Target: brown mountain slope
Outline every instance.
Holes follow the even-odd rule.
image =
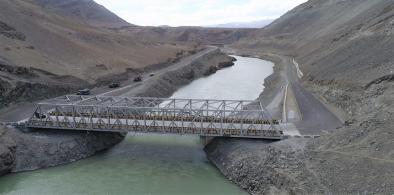
[[[142,41],[134,39],[128,35],[117,33],[111,30],[89,26],[82,22],[56,14],[49,10],[36,5],[36,4],[26,0],[18,0],[14,1],[6,0],[0,2],[0,6],[3,10],[0,14],[0,20],[4,27],[0,36],[0,42],[2,46],[0,56],[15,65],[32,67],[48,71],[56,74],[65,75],[72,75],[88,81],[92,81],[101,76],[106,74],[123,72],[127,68],[138,68],[157,63],[166,61],[170,58],[174,58],[179,51],[192,49],[191,47],[171,44],[161,44],[149,41]],[[10,37],[9,32],[15,33]],[[7,33],[7,30],[13,29]]]
[[[48,96],[47,92],[33,93],[30,83],[37,83],[42,87],[48,84],[55,85],[48,88],[62,88],[55,95],[68,92],[80,86],[85,86],[111,78],[115,75],[126,72],[134,72],[138,69],[149,67],[159,68],[163,65],[168,65],[180,58],[195,52],[200,49],[199,45],[214,43],[219,44],[232,43],[247,35],[250,30],[207,29],[190,27],[173,28],[140,27],[124,24],[124,21],[103,7],[90,0],[5,0],[0,2],[1,11],[0,16],[0,64],[6,68],[0,68],[0,89],[2,93],[0,97],[1,104],[7,104],[15,100],[14,97],[20,94],[30,94],[36,98],[26,98],[22,100],[44,98]],[[62,78],[66,86],[58,87]],[[34,77],[26,77],[25,73],[35,75]],[[23,74],[19,75],[18,70],[22,70]]]
[[[106,27],[113,27],[130,26],[130,24],[110,11],[105,8],[105,7],[98,4],[92,0],[34,0],[35,2],[44,7],[53,9],[53,11],[66,15],[95,26]]]
[[[130,26],[116,29],[116,31],[124,33],[134,37],[140,40],[146,40],[166,42],[194,42],[202,44],[218,44],[216,45],[230,44],[238,41],[242,38],[248,36],[256,30],[254,29],[236,29],[214,28],[190,27],[148,27]]]
[[[255,146],[264,148],[257,151],[247,148],[237,148],[238,152],[233,153],[222,150],[227,146],[239,144],[220,141],[223,146],[218,150],[224,157],[243,155],[248,152],[241,160],[237,159],[225,166],[228,175],[249,191],[257,194],[279,192],[295,193],[370,194],[388,194],[394,191],[393,171],[394,167],[394,122],[394,48],[394,0],[310,0],[284,15],[269,26],[234,44],[234,46],[242,50],[288,55],[295,58],[304,74],[303,84],[330,107],[335,107],[345,112],[349,117],[344,127],[315,140],[288,140],[274,144]],[[249,173],[256,174],[261,180],[253,178],[243,179]],[[261,176],[270,174],[274,179]],[[258,165],[252,163],[257,161],[263,163]]]
[[[191,44],[158,43],[154,41],[136,39],[128,34],[122,34],[106,28],[97,27],[87,24],[84,19],[77,20],[76,16],[70,17],[55,11],[51,8],[43,7],[35,1],[25,0],[5,0],[0,2],[1,11],[0,18],[0,108],[13,102],[17,102],[41,99],[72,92],[81,87],[86,87],[90,84],[95,84],[97,79],[104,76],[122,73],[129,69],[133,70],[170,61],[197,49]]]
[[[394,44],[393,32],[394,6],[392,0],[378,0],[374,1],[366,0],[332,0],[328,1],[322,0],[312,0],[299,6],[282,17],[264,29],[254,34],[253,36],[242,41],[240,45],[253,48],[274,48],[288,53],[295,56],[302,64],[304,70],[313,78],[327,80],[334,79],[346,82],[365,84],[373,80],[381,77],[390,72],[391,64],[394,60],[394,56],[391,51]]]
[[[364,94],[368,90],[379,84],[386,82],[391,82],[394,72],[394,57],[393,53],[394,45],[394,2],[390,0],[378,0],[374,1],[364,0],[312,0],[299,6],[282,17],[266,28],[257,32],[251,37],[246,38],[235,44],[240,47],[264,49],[294,56],[299,63],[305,75],[304,82],[313,85],[321,85],[338,90],[345,90],[341,93],[357,92],[358,99],[367,98],[368,94]],[[361,100],[353,101],[356,95],[349,94],[338,97],[333,97],[329,100],[334,102],[344,109],[351,115],[367,112],[378,107],[358,106],[354,105]],[[336,101],[335,98],[341,98],[341,101]]]

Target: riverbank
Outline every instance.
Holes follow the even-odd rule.
[[[64,132],[60,131],[52,132],[47,132],[43,131],[37,132],[24,133],[17,129],[0,127],[0,129],[6,130],[0,137],[2,139],[7,140],[7,142],[0,142],[0,173],[16,172],[50,167],[72,162],[88,157],[99,151],[109,148],[123,140],[124,135],[95,132]],[[127,95],[151,95],[159,97],[163,97],[171,95],[178,88],[191,82],[197,78],[212,74],[217,70],[233,64],[234,59],[224,54],[217,50],[212,51],[185,65],[164,74],[160,75],[143,85],[144,87],[137,87],[129,90]]]
[[[303,78],[303,85],[316,96],[350,116],[343,127],[324,134],[319,139],[306,139],[294,138],[270,143],[253,140],[242,140],[214,139],[205,149],[208,157],[227,178],[252,194],[317,194],[332,193],[336,194],[379,193],[393,192],[394,188],[394,182],[392,177],[394,166],[391,155],[393,144],[392,140],[393,114],[393,85],[391,76],[374,81],[364,86],[355,86],[333,81],[323,81],[307,78]],[[265,104],[269,102],[281,85],[277,83],[283,81],[286,76],[283,72],[283,63],[274,58],[268,58],[276,63],[275,73],[267,79],[266,89],[261,98],[267,97]],[[258,54],[262,51],[244,50],[247,55],[263,57],[267,54]],[[276,84],[270,85],[270,80],[277,80]]]
[[[259,140],[237,139],[231,139],[215,138],[206,146],[205,150],[208,158],[227,178],[245,190],[252,194],[294,193],[301,194],[309,192],[316,193],[322,193],[320,184],[314,180],[313,174],[309,171],[307,166],[303,162],[303,158],[300,158],[303,154],[307,141],[306,139],[290,139],[277,142],[270,142]],[[287,80],[285,70],[286,65],[278,55],[276,54],[253,51],[242,50],[234,52],[238,55],[256,57],[274,62],[274,73],[264,80],[265,89],[260,95],[258,99],[266,106],[270,105],[276,98],[283,99],[277,96],[286,84]],[[282,105],[282,101],[276,101],[276,105],[272,105],[281,111]]]
[[[211,143],[206,146],[205,150],[210,161],[230,180],[247,191],[252,194],[297,194],[314,193],[321,194],[329,191],[328,185],[322,182],[320,178],[315,175],[316,170],[312,169],[309,163],[311,156],[307,153],[310,140],[301,138],[292,138],[276,142],[270,142],[258,140],[234,139],[214,139]],[[281,92],[289,81],[287,71],[289,64],[284,60],[288,56],[276,52],[268,51],[244,50],[232,50],[239,55],[251,56],[272,61],[275,65],[273,74],[265,80],[264,84],[265,88],[259,98],[263,105],[275,108],[274,110],[282,110],[283,102],[276,99],[283,100]],[[276,116],[281,116],[281,113],[277,113]]]

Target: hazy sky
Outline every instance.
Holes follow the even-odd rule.
[[[103,5],[124,19],[133,24],[158,26],[159,25],[182,26],[203,26],[215,24],[220,24],[232,22],[245,22],[266,19],[275,19],[294,7],[306,1],[307,0],[94,0],[99,4]]]

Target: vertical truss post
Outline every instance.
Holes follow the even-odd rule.
[[[72,108],[72,117],[73,123],[72,127],[75,128],[76,128],[77,125],[76,124],[75,112],[76,113],[75,105],[73,105]]]
[[[60,125],[59,115],[60,111],[59,106],[57,106],[55,107],[56,113],[56,125],[55,126],[59,127]]]
[[[204,126],[203,125],[203,121],[204,117],[203,114],[204,116],[203,110],[200,111],[201,113],[200,119],[201,123],[200,134],[202,134]]]
[[[41,114],[42,114],[42,109],[41,104],[38,108],[38,113]],[[42,117],[39,117],[40,124],[43,125],[44,124],[43,119]]]
[[[182,135],[183,135],[185,130],[184,129],[184,125],[185,127],[184,122],[185,115],[184,117],[185,113],[185,109],[182,109],[181,114],[180,118],[181,116],[181,127]]]
[[[143,115],[144,127],[143,128],[145,129],[143,129],[146,133],[147,131],[148,128],[147,127],[147,123],[146,119],[147,121],[146,116],[146,110],[144,109],[142,109]]]
[[[93,115],[94,109],[93,111],[94,107],[92,106],[90,106],[89,109],[90,113],[89,114],[89,123],[91,123],[87,126],[91,128],[89,129],[93,129],[93,125],[94,127],[93,122],[94,124],[93,119]]]
[[[221,126],[220,133],[222,136],[224,132],[224,128],[223,125],[224,121],[226,114],[225,116],[226,108],[225,110],[226,106],[226,101],[223,100],[222,103],[222,108],[221,112],[222,110],[221,117]]]
[[[106,112],[107,110],[107,125],[105,126],[109,127],[111,123],[110,120],[111,118],[110,113],[110,109],[108,106]]]
[[[125,111],[123,108],[122,110],[124,113],[124,115],[126,119],[126,123],[125,124],[128,129],[129,127],[129,119],[130,115],[129,111]]]
[[[206,111],[207,109],[206,114],[207,118],[209,115],[209,110],[208,112],[209,108],[209,100],[206,100]]]
[[[162,112],[161,115],[161,119],[162,123],[161,132],[164,133],[165,131],[164,127],[165,129],[165,119],[167,114],[166,113],[162,108],[161,111]]]
[[[244,114],[241,110],[241,114],[239,118],[240,118],[241,123],[240,127],[241,135],[244,136],[245,136],[244,123],[244,115],[243,117]],[[242,106],[242,101],[241,104]]]

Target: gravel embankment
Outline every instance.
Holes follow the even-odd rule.
[[[290,139],[277,142],[269,142],[260,140],[242,139],[226,139],[213,139],[205,148],[206,153],[208,158],[228,179],[247,191],[252,194],[292,193],[303,194],[308,192],[313,193],[324,193],[324,187],[314,178],[313,174],[304,162],[305,157],[303,155],[304,150],[307,140],[303,139]],[[275,65],[273,74],[265,79],[265,89],[259,98],[265,106],[271,103],[271,102],[286,83],[283,61],[277,55],[257,53],[256,52],[244,51],[243,55],[250,54],[254,54],[251,56],[260,56],[261,58],[273,61]]]
[[[290,139],[272,143],[261,142],[252,140],[242,140],[214,139],[205,149],[208,157],[227,178],[252,194],[270,194],[274,193],[297,194],[321,194],[325,193],[342,194],[388,194],[394,191],[394,181],[393,177],[394,163],[392,152],[394,145],[393,139],[394,97],[394,76],[385,76],[374,80],[362,86],[334,81],[320,81],[304,79],[303,84],[309,91],[322,98],[329,104],[336,107],[349,115],[349,119],[345,122],[345,126],[317,139],[304,140],[300,139]],[[280,77],[281,72],[276,69],[275,73],[267,79],[265,92],[261,97],[270,100],[276,88],[269,84],[271,79]]]
[[[216,139],[206,146],[205,150],[210,161],[230,180],[251,194],[307,194],[305,193],[321,194],[325,192],[324,189],[304,162],[304,148],[307,140],[301,139],[291,139],[279,142],[269,142],[261,140],[233,139]]]

